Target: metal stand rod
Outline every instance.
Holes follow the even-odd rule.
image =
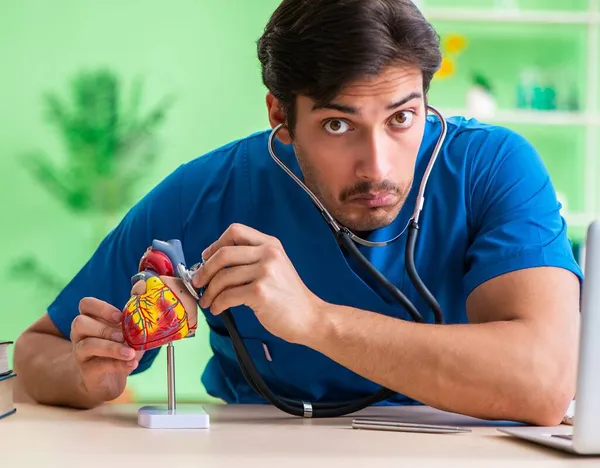
[[[169,412],[174,412],[176,408],[175,376],[175,368],[174,347],[172,342],[169,342],[167,348],[167,365],[168,387],[168,408]]]

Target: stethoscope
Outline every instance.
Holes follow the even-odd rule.
[[[356,246],[355,242],[368,247],[378,247],[385,246],[396,240],[408,229],[405,251],[405,261],[407,272],[412,283],[420,295],[431,308],[434,314],[435,323],[439,324],[443,323],[443,314],[437,301],[422,281],[415,267],[414,256],[416,241],[419,229],[419,217],[424,205],[426,187],[432,170],[446,137],[447,124],[442,114],[435,108],[428,106],[429,109],[439,117],[442,127],[441,133],[435,146],[423,176],[419,189],[413,213],[406,226],[401,233],[389,240],[382,242],[369,241],[357,236],[347,228],[339,224],[311,191],[277,156],[274,150],[274,140],[277,134],[286,124],[280,124],[273,129],[268,140],[268,149],[271,156],[280,167],[308,194],[331,228],[339,244],[357,259],[361,265],[374,276],[377,280],[409,313],[416,322],[424,323],[424,319],[409,299],[367,260]],[[384,388],[367,397],[352,401],[330,403],[298,401],[277,396],[267,386],[254,365],[235,324],[231,311],[227,310],[221,314],[226,328],[230,335],[242,373],[250,386],[260,395],[279,409],[292,415],[308,418],[338,417],[355,412],[394,396],[397,392]]]

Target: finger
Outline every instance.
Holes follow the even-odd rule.
[[[77,315],[74,319],[71,325],[71,341],[77,342],[87,337],[94,337],[117,342],[123,342],[124,339],[121,327],[118,325],[113,325],[102,322],[92,317],[85,315]]]
[[[79,312],[82,314],[101,319],[109,323],[117,324],[121,322],[122,318],[122,315],[120,310],[108,303],[99,299],[92,297],[84,297],[79,304]]]
[[[249,284],[234,287],[226,289],[216,296],[211,305],[211,313],[214,315],[218,315],[230,308],[242,305],[245,305],[253,309],[257,309],[252,305],[260,302],[260,298],[263,293],[261,285],[257,281]]]
[[[217,273],[225,268],[248,264],[252,264],[258,262],[261,257],[261,252],[259,247],[255,246],[225,246],[218,249],[211,258],[204,263],[195,273],[193,279],[193,285],[197,288],[201,288],[209,284]]]
[[[171,276],[161,275],[160,278],[163,283],[170,289],[180,298],[190,293],[189,292],[181,279],[176,277]]]
[[[146,281],[145,281],[141,279],[135,283],[131,289],[130,294],[133,295],[139,295],[137,296],[144,294],[146,290]]]
[[[89,375],[92,373],[100,374],[104,374],[117,372],[126,375],[128,375],[139,366],[139,359],[134,359],[127,361],[123,361],[106,358],[94,358],[84,362],[80,366],[82,373]]]
[[[132,360],[135,356],[135,351],[127,345],[99,338],[89,337],[90,338],[85,338],[75,344],[75,353],[76,359],[80,362],[84,362],[95,357],[101,357],[114,359],[123,361]]]
[[[254,264],[237,266],[220,270],[209,283],[200,300],[200,306],[207,308],[211,306],[213,300],[226,289],[247,284],[258,278],[259,268],[257,263]]]
[[[166,286],[170,288],[181,302],[186,313],[190,328],[196,328],[197,324],[197,312],[198,305],[197,300],[189,291],[180,278],[168,276],[160,276],[161,279]]]
[[[203,251],[202,256],[203,260],[207,260],[217,251],[221,248],[226,246],[243,245],[253,245],[255,246],[267,243],[272,243],[276,241],[276,239],[248,226],[239,223],[235,223],[230,225],[220,237],[220,238]]]

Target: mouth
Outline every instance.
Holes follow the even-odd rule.
[[[349,199],[349,202],[363,206],[371,208],[377,208],[389,206],[393,205],[395,201],[396,195],[392,193],[388,192],[371,192],[368,193],[357,195]]]

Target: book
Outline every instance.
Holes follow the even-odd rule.
[[[11,341],[0,341],[0,377],[12,373],[12,367],[9,362],[8,357],[8,347],[14,343]]]
[[[15,413],[16,409],[14,402],[13,393],[13,378],[17,375],[11,372],[11,373],[0,376],[0,422],[5,418]]]

